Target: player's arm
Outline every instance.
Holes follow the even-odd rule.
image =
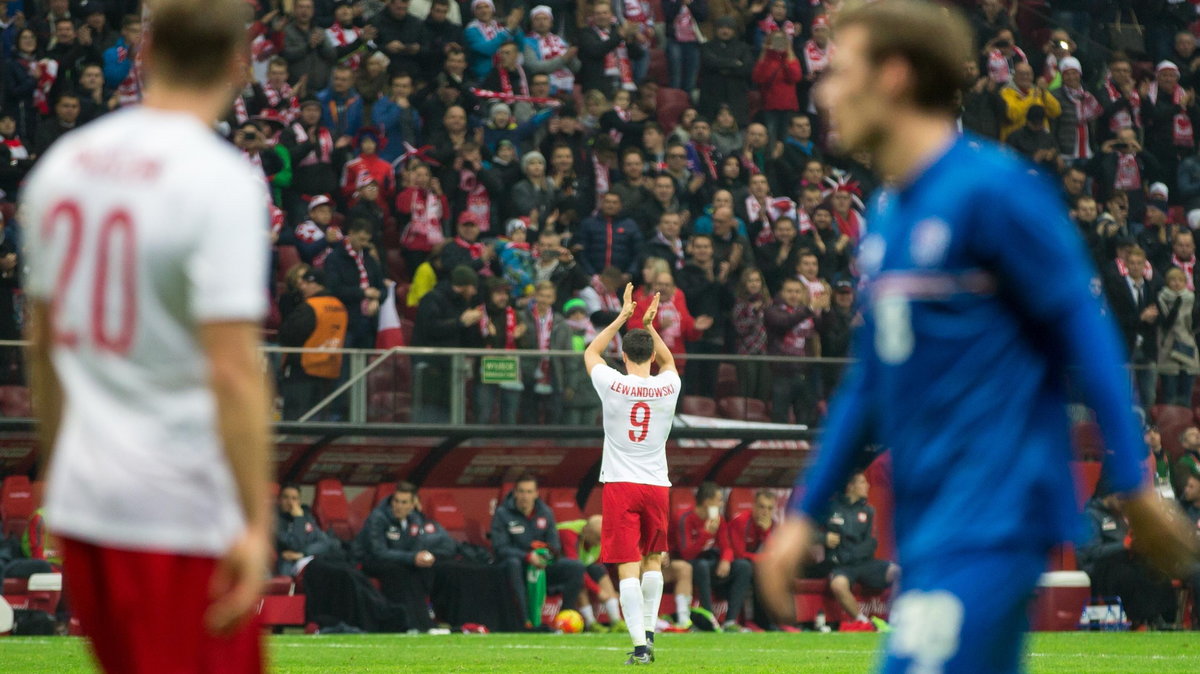
[[[602,355],[625,322],[633,315],[636,305],[632,298],[633,287],[630,282],[625,287],[623,305],[621,310],[615,319],[599,333],[587,347],[584,353],[586,371],[590,374],[595,367],[605,363]]]
[[[257,350],[260,325],[252,321],[204,323],[199,330],[199,339],[208,367],[209,381],[216,404],[218,435],[234,478],[247,526],[246,532],[221,561],[212,586],[213,602],[207,616],[207,624],[215,633],[234,630],[248,615],[260,593],[262,581],[261,569],[266,568],[268,544],[271,526],[266,486],[270,478],[269,431],[268,427],[270,392]]]
[[[33,408],[37,421],[37,437],[40,448],[41,458],[39,470],[43,480],[46,475],[52,459],[61,420],[63,401],[62,387],[53,366],[51,358],[51,332],[49,324],[49,303],[38,299],[31,304],[29,324],[26,329],[27,338],[30,342],[27,352]]]
[[[660,298],[656,292],[643,317],[643,323],[653,339],[655,360],[659,367],[659,372],[670,371],[677,371],[674,360],[673,355],[654,327],[654,320],[656,316]]]
[[[1122,494],[1137,547],[1165,571],[1174,571],[1196,558],[1197,538],[1182,526],[1182,520],[1152,489],[1142,462],[1146,449],[1134,419],[1123,348],[1113,322],[1102,315],[1088,288],[1093,271],[1072,224],[1067,219],[1056,194],[1032,177],[1021,198],[1001,201],[1011,210],[1003,221],[976,228],[978,251],[1000,277],[1000,287],[1013,295],[1017,306],[1046,333],[1056,354],[1061,354],[1089,406],[1095,411],[1106,448],[1105,471],[1115,492]]]

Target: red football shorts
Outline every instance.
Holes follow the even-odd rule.
[[[215,558],[113,549],[69,539],[62,539],[66,592],[72,609],[89,639],[94,653],[105,672],[128,674],[260,674],[265,671],[258,619],[253,619],[230,637],[213,636],[204,626],[203,617],[210,604],[209,583],[217,562]]]
[[[669,503],[669,487],[623,482],[604,483],[602,497],[601,561],[605,563],[623,563],[641,561],[647,554],[666,552],[668,547],[667,531]]]

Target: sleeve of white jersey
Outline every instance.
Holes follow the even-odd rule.
[[[592,368],[590,375],[591,380],[595,389],[602,401],[605,397],[605,392],[620,375],[617,371],[606,365],[602,364]]]
[[[217,180],[217,190],[207,192],[199,206],[200,230],[197,246],[188,265],[194,319],[200,322],[240,321],[261,321],[267,310],[267,279],[269,259],[269,230],[265,186],[247,170],[229,170]]]
[[[20,216],[24,224],[23,239],[23,265],[27,272],[22,282],[24,293],[32,299],[49,300],[54,295],[54,285],[49,262],[46,258],[45,247],[42,243],[42,231],[47,197],[44,190],[47,160],[45,160],[32,171],[23,190]]]

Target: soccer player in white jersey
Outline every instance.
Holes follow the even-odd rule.
[[[158,0],[155,4],[155,34],[145,53],[147,84],[143,106],[123,110],[65,136],[39,163],[23,194],[28,226],[31,368],[44,467],[48,465],[47,520],[63,541],[66,588],[100,665],[108,672],[262,672],[261,638],[251,617],[259,597],[269,549],[268,388],[257,351],[259,327],[266,308],[268,233],[265,188],[239,153],[211,130],[242,86],[245,35],[241,0]]]
[[[661,554],[668,549],[669,482],[666,458],[666,446],[681,385],[672,354],[653,327],[660,299],[656,293],[643,319],[647,329],[630,330],[622,340],[622,357],[628,374],[623,375],[605,364],[602,354],[635,309],[631,284],[626,285],[622,309],[616,319],[596,336],[584,353],[585,365],[602,402],[605,435],[600,480],[603,484],[601,562],[618,565],[619,601],[635,649],[625,664],[647,664],[654,661],[653,638],[663,587]],[[651,363],[658,363],[659,374],[650,376]]]

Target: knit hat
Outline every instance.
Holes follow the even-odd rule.
[[[489,118],[494,117],[498,111],[502,111],[511,117],[511,108],[508,104],[501,102],[493,104],[489,110]]]
[[[308,212],[310,213],[318,207],[325,205],[332,206],[332,200],[327,195],[317,195],[308,203]]]
[[[553,19],[553,13],[551,8],[545,5],[539,5],[530,10],[530,18],[535,17],[543,13]]]
[[[574,298],[563,304],[563,314],[568,316],[575,311],[579,311],[587,313],[586,303],[581,298]]]
[[[507,221],[505,230],[507,235],[510,235],[518,229],[528,230],[529,226],[525,220],[521,218],[512,218]]]
[[[472,12],[478,5],[486,5],[495,10],[495,5],[493,0],[472,0],[471,4],[471,8]]]
[[[1082,66],[1078,59],[1074,57],[1066,57],[1060,61],[1059,66],[1060,72],[1065,72],[1069,70],[1073,70],[1082,74]]]
[[[1179,74],[1179,69],[1176,64],[1168,60],[1163,60],[1156,65],[1155,71],[1156,73],[1161,72],[1165,70],[1171,70]]]
[[[476,271],[467,265],[460,265],[453,268],[450,277],[451,286],[476,286],[478,283],[478,275]]]
[[[540,160],[544,165],[546,162],[545,157],[537,150],[526,153],[521,160],[521,167],[522,171],[526,170],[528,163],[535,160]]]

